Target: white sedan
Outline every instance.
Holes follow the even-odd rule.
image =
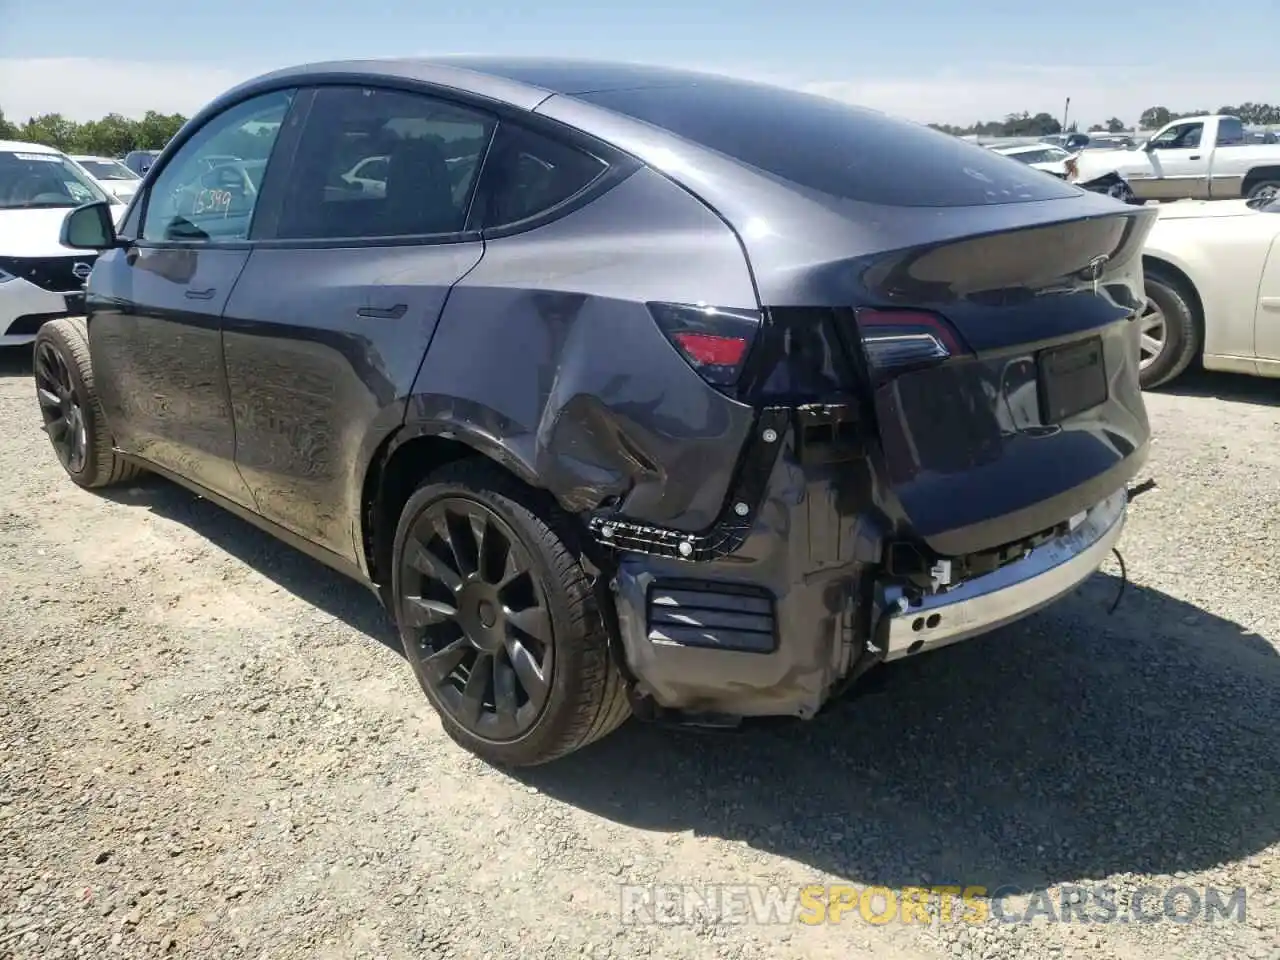
[[[88,202],[109,202],[117,219],[124,206],[103,191],[85,171],[58,150],[37,144],[0,141],[0,348],[30,343],[41,325],[48,320],[83,313],[83,284],[91,272],[95,256],[63,246],[60,240],[61,227],[68,211]]]
[[[1198,359],[1208,369],[1280,378],[1280,224],[1280,199],[1267,200],[1185,201],[1161,205],[1157,221],[1147,241],[1143,259],[1149,305],[1141,320],[1141,382],[1145,389],[1173,380]]]
[[[1052,144],[1042,142],[1008,147],[994,147],[993,151],[1063,179],[1067,178],[1069,171],[1068,163],[1075,155],[1062,147]]]
[[[114,196],[123,202],[127,202],[135,195],[141,184],[142,180],[136,173],[119,161],[108,157],[77,155],[72,155],[71,159],[87,172],[104,192]]]

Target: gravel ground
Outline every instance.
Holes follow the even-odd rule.
[[[1149,473],[1160,486],[1136,502],[1122,546],[1131,582],[1115,615],[1106,613],[1120,586],[1114,563],[1054,609],[996,634],[888,670],[867,693],[809,724],[765,724],[734,735],[698,734],[629,724],[611,738],[554,766],[513,777],[472,760],[443,735],[372,596],[205,502],[159,480],[98,497],[65,481],[38,427],[25,350],[0,358],[0,957],[402,958],[441,957],[1004,958],[1077,956],[1131,958],[1280,957],[1280,565],[1275,548],[1280,500],[1279,384],[1207,377],[1148,399],[1157,437]],[[974,885],[1060,893],[1062,885],[1113,885],[1121,913],[1139,887],[1246,888],[1246,922],[868,924],[854,917],[838,924],[623,923],[619,883],[743,884]],[[1005,915],[1036,898],[1011,898]]]

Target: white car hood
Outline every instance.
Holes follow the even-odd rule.
[[[1158,218],[1162,220],[1195,218],[1197,219],[1251,215],[1258,212],[1248,207],[1246,199],[1209,201],[1205,200],[1186,200],[1162,204],[1158,208]]]
[[[1067,172],[1066,161],[1053,161],[1051,162],[1033,163],[1028,165],[1035,169],[1066,178]]]
[[[72,208],[56,208],[16,209],[0,209],[0,256],[23,257],[42,257],[66,255],[85,255],[86,251],[77,251],[63,246],[59,240],[63,220]],[[113,219],[119,219],[119,213],[125,208],[121,205],[112,204]]]
[[[113,194],[123,200],[127,200],[133,197],[141,184],[141,180],[113,180],[109,181],[100,181],[100,185],[107,191]]]

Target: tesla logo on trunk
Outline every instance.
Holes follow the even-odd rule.
[[[91,265],[84,262],[76,262],[71,269],[72,274],[77,278],[83,281],[89,277],[92,271]]]

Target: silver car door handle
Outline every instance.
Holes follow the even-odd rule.
[[[364,307],[358,308],[357,315],[363,318],[370,319],[398,319],[404,316],[407,311],[407,304],[400,303],[388,308]]]

